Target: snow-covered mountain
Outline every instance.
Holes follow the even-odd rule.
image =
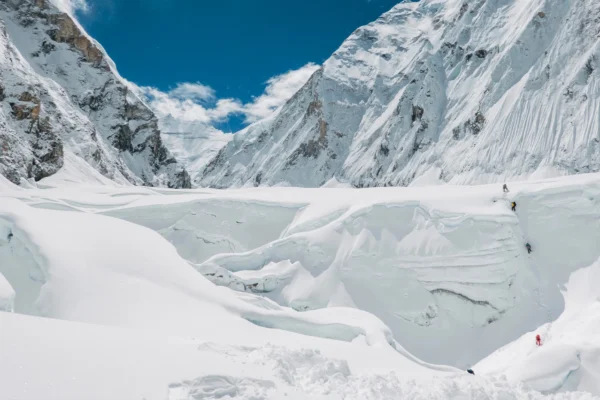
[[[56,173],[72,155],[83,159],[104,175],[118,182],[178,188],[190,187],[189,175],[170,153],[162,142],[156,116],[128,87],[100,45],[88,36],[70,16],[59,11],[47,0],[2,0],[0,7],[0,173],[17,184],[23,179],[39,180]]]
[[[399,4],[376,21],[355,31],[309,81],[274,117],[251,126],[239,133],[202,171],[202,184],[215,187],[288,183],[295,186],[318,187],[333,178],[359,187],[401,185],[438,182],[465,183],[495,182],[509,178],[571,174],[600,170],[600,83],[598,67],[600,58],[599,34],[600,4],[597,0],[423,0],[418,3]]]

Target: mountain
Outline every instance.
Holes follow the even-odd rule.
[[[164,116],[159,116],[159,125],[164,143],[178,161],[182,163],[188,171],[190,171],[192,184],[197,184],[199,180],[199,174],[204,168],[234,136],[230,134],[226,134],[210,125],[199,121],[188,121],[176,118],[169,114]]]
[[[0,173],[16,184],[23,179],[39,180],[54,174],[65,165],[71,154],[80,157],[104,175],[118,182],[140,185],[186,188],[191,185],[188,173],[173,157],[162,142],[156,116],[127,85],[117,72],[114,64],[99,44],[89,37],[69,15],[61,12],[46,0],[3,0],[0,4],[0,146]]]
[[[309,187],[321,186],[332,179],[359,187],[372,186],[391,186],[445,182],[456,184],[498,182],[508,179],[564,175],[600,170],[600,83],[598,79],[600,3],[593,0],[474,0],[423,0],[418,3],[401,3],[374,22],[356,30],[274,117],[251,126],[236,135],[201,172],[201,184],[214,187],[285,184]]]

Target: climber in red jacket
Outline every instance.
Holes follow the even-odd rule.
[[[541,338],[539,334],[537,334],[536,337],[536,344],[537,346],[541,346],[542,345],[541,342]]]

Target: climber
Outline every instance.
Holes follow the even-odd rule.
[[[471,369],[469,369],[466,371],[470,374],[475,375],[473,370]]]
[[[514,202],[511,202],[511,209],[512,211],[516,211],[516,202],[512,201]]]
[[[532,248],[530,244],[528,243],[527,242],[525,246],[528,252],[529,255],[532,251]]]
[[[537,346],[541,346],[542,345],[541,340],[541,338],[539,334],[537,334],[536,337],[536,344]]]
[[[509,190],[506,184],[503,184],[503,192],[505,193],[509,192]]]
[[[13,234],[14,233],[10,232],[7,237],[8,242],[10,242],[13,236]]]

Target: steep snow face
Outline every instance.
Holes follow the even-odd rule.
[[[445,182],[462,184],[492,182],[518,177],[538,177],[596,171],[600,170],[600,84],[598,66],[600,55],[597,22],[600,17],[600,5],[597,1],[499,0],[424,0],[418,3],[398,5],[374,22],[356,30],[298,93],[271,119],[251,126],[236,136],[202,172],[203,185],[222,187],[286,183],[297,186],[319,187],[332,178],[360,187]]]
[[[190,187],[189,175],[176,161],[162,143],[156,117],[140,99],[129,90],[101,46],[91,39],[75,21],[45,0],[7,0],[0,4],[0,74],[2,78],[0,85],[0,172],[16,184],[23,178],[38,180],[56,173],[65,164],[65,152],[69,151],[83,159],[104,175],[118,182],[179,188]]]

